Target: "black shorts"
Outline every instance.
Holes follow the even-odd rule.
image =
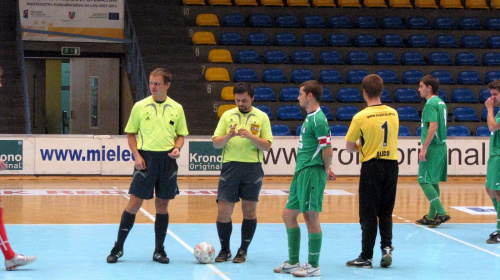
[[[262,185],[264,174],[261,163],[231,162],[223,163],[218,185],[217,201],[221,200],[234,203],[238,202],[240,198],[244,200],[257,202]]]
[[[165,152],[144,151],[140,150],[139,152],[144,159],[146,164],[146,170],[140,170],[134,169],[133,178],[130,186],[129,193],[141,199],[152,199],[154,194],[156,193],[156,197],[163,199],[173,199],[179,192],[177,182],[177,174],[178,166],[175,159],[168,156],[169,151]]]

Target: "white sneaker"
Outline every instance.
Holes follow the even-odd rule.
[[[297,263],[293,265],[289,264],[288,260],[287,262],[286,260],[282,265],[273,269],[274,272],[277,273],[291,273],[297,271],[301,269],[300,264],[301,263]]]
[[[36,260],[36,256],[25,256],[20,254],[16,254],[13,258],[9,260],[5,260],[5,264],[6,270],[13,270],[20,266],[26,265],[31,263]]]
[[[320,267],[312,267],[311,264],[307,263],[300,269],[292,273],[293,276],[298,277],[304,277],[321,276],[321,274]]]

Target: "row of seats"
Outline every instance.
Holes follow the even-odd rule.
[[[324,51],[320,53],[317,60],[314,53],[308,50],[295,50],[290,56],[283,50],[267,50],[262,57],[259,54],[256,50],[249,49],[247,50],[241,50],[236,53],[236,62],[244,64],[258,64],[262,63],[271,64],[286,64],[290,63],[297,64],[314,64],[333,65],[337,64],[362,65],[369,65],[373,64],[378,65],[440,65],[477,66],[481,65],[490,66],[500,65],[500,52],[493,52],[483,53],[481,62],[475,52],[457,52],[454,61],[448,52],[430,52],[426,61],[422,52],[414,51],[407,51],[402,53],[399,61],[395,53],[391,51],[379,51],[373,54],[373,61],[367,52],[363,51],[350,51],[345,56],[345,62],[343,56],[338,51]],[[229,50],[223,49],[211,49],[208,56],[208,61],[212,63],[233,63],[233,59]]]
[[[373,16],[359,16],[354,19],[354,25],[348,16],[340,15],[331,16],[325,21],[323,17],[318,15],[308,15],[303,17],[300,22],[296,15],[291,14],[279,15],[273,20],[268,14],[253,14],[247,19],[241,14],[226,14],[219,23],[217,15],[209,13],[197,14],[196,23],[199,26],[249,27],[265,27],[296,28],[300,27],[307,28],[324,28],[328,27],[335,28],[364,28],[375,29],[379,28],[388,29],[425,29],[448,30],[462,29],[463,30],[479,30],[483,29],[492,30],[500,30],[500,18],[496,17],[488,18],[484,19],[484,25],[478,17],[462,17],[456,21],[449,17],[437,17],[432,20],[432,24],[426,17],[420,16],[416,16],[405,19],[395,16],[388,16],[384,17],[379,20]]]
[[[262,70],[262,79],[259,79],[256,69],[250,68],[237,68],[233,74],[233,82],[251,82],[255,83],[259,82],[270,83],[301,83],[310,80],[317,80],[325,84],[332,83],[344,83],[339,71],[328,69],[320,70],[317,78],[311,69],[293,69],[288,80],[283,69],[275,68],[269,68]],[[431,71],[431,74],[439,80],[440,84],[447,85],[457,84],[464,85],[478,85],[487,84],[495,80],[500,79],[500,71],[490,71],[486,72],[483,80],[478,72],[474,71],[459,71],[456,82],[452,73],[446,70]],[[374,72],[383,79],[384,83],[407,84],[418,84],[424,75],[423,71],[417,70],[407,70],[402,73],[402,79],[400,80],[396,72],[391,70],[379,70]],[[231,82],[227,68],[217,67],[210,67],[205,72],[205,80],[211,82]],[[361,83],[364,77],[370,74],[365,70],[349,70],[345,82],[350,84]]]
[[[331,46],[336,47],[392,47],[405,48],[405,47],[418,48],[500,48],[500,35],[491,35],[486,38],[486,45],[480,35],[464,35],[460,37],[460,44],[453,35],[442,34],[436,35],[432,43],[426,34],[410,34],[405,41],[400,34],[385,34],[378,40],[374,34],[360,34],[356,35],[351,39],[348,34],[340,33],[329,34],[326,39],[319,33],[308,33],[302,34],[299,41],[294,33],[286,32],[279,32],[274,35],[273,41],[268,33],[262,32],[254,32],[247,35],[246,42],[239,32],[222,32],[219,36],[218,44],[213,33],[209,31],[196,31],[192,37],[192,43],[196,45],[232,45],[269,46],[273,45],[280,46],[296,46],[319,47]]]
[[[380,0],[310,0],[238,0],[182,0],[183,5],[198,5],[229,6],[233,5],[240,6],[277,6],[282,7],[286,6],[291,7],[336,7],[359,8],[363,7],[372,8],[427,8],[458,9],[500,9],[500,1],[496,0],[487,1],[485,0],[464,0],[463,3],[459,0],[441,0],[436,2],[436,0],[415,0],[413,4],[408,0]]]

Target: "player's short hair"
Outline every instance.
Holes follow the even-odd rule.
[[[322,98],[323,94],[323,87],[321,83],[315,80],[310,80],[302,83],[300,87],[301,88],[303,87],[304,92],[308,93],[312,93],[315,98],[317,102],[320,102]]]
[[[427,86],[431,86],[432,88],[432,93],[435,95],[437,95],[439,91],[439,86],[440,84],[438,79],[437,79],[432,75],[425,75],[425,76],[421,78],[420,82],[424,83]]]
[[[375,74],[370,74],[366,76],[365,76],[362,81],[362,88],[367,94],[370,99],[373,98],[380,97],[382,94],[384,86],[383,80],[379,75]]]
[[[500,79],[489,83],[488,85],[488,89],[492,90],[496,89],[496,90],[500,91]],[[1,73],[0,75],[1,77]]]
[[[233,94],[243,94],[246,92],[248,92],[249,97],[252,98],[254,97],[254,89],[252,85],[252,84],[245,82],[240,82],[236,84],[233,90]]]
[[[164,80],[164,84],[170,83],[172,80],[172,75],[169,71],[164,68],[156,68],[149,74],[152,76],[162,76],[163,80]]]

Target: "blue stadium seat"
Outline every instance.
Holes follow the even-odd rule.
[[[428,60],[430,65],[453,65],[453,62],[449,53],[445,52],[430,52],[428,56]]]
[[[479,119],[474,108],[470,107],[457,107],[453,110],[452,114],[454,118],[454,121],[461,122],[466,121],[464,122],[471,121],[479,121]]]
[[[288,56],[283,50],[267,50],[264,55],[264,61],[265,63],[274,64],[285,64],[289,63]]]
[[[445,91],[443,89],[439,89],[438,93],[438,97],[446,103],[449,103],[450,102]]]
[[[284,33],[277,33],[275,36],[275,44],[279,46],[298,46],[298,42],[296,36],[292,33],[282,32]]]
[[[396,72],[392,70],[379,70],[374,73],[380,76],[385,84],[390,83],[400,84],[399,78]]]
[[[329,88],[323,87],[323,93],[321,101],[324,102],[335,102],[335,100],[332,93]]]
[[[412,136],[411,132],[408,126],[404,125],[400,125],[399,127],[398,136],[401,137]]]
[[[491,133],[489,130],[488,126],[479,126],[476,128],[475,135],[475,136],[482,137],[490,137]]]
[[[313,80],[315,79],[314,75],[312,71],[308,69],[295,69],[291,71],[290,82],[295,83],[302,83],[306,81]]]
[[[274,120],[274,117],[271,110],[269,106],[265,105],[253,105],[253,106],[267,114],[270,120]]]
[[[348,126],[344,125],[330,125],[329,128],[330,128],[331,136],[344,136],[346,135],[348,130]]]
[[[294,135],[299,136],[301,135],[301,133],[302,125],[298,125],[300,126],[297,126],[296,130],[296,134]]]
[[[302,27],[307,28],[323,28],[325,27],[324,18],[318,15],[306,15],[302,20]]]
[[[268,87],[255,87],[254,90],[254,101],[259,102],[274,102],[276,101],[275,94],[272,88]]]
[[[340,15],[336,15],[338,16],[331,16],[329,19],[329,25],[330,27],[340,29],[351,28],[353,27],[349,17]]]
[[[495,17],[497,18],[489,18],[485,19],[484,23],[485,29],[492,30],[500,30],[500,17]]]
[[[422,71],[418,70],[406,70],[408,71],[404,71],[402,75],[402,80],[403,84],[419,84],[420,80],[424,75],[424,74]]]
[[[219,44],[224,45],[242,45],[244,44],[243,41],[241,34],[237,32],[224,32],[220,34],[219,40]]]
[[[328,121],[333,121],[334,119],[334,118],[332,114],[330,109],[326,106],[321,105],[320,107],[323,112],[325,115]]]
[[[346,34],[332,34],[328,36],[328,42],[329,46],[351,46],[351,42],[349,36]]]
[[[287,83],[288,81],[284,72],[282,69],[274,68],[268,68],[270,69],[265,69],[262,73],[262,81],[266,83]]]
[[[319,60],[320,64],[331,65],[340,64],[344,64],[344,62],[342,56],[339,52],[335,51],[324,51],[320,53]]]
[[[415,135],[417,136],[421,136],[421,126],[419,126],[418,128],[417,126],[416,133]]]
[[[376,38],[373,34],[359,34],[355,36],[354,41],[354,45],[357,47],[378,47],[379,45]]]
[[[485,83],[488,84],[496,80],[499,80],[500,78],[500,71],[488,71],[485,75]]]
[[[362,97],[360,92],[357,88],[349,87],[343,87],[345,88],[340,88],[337,93],[337,100],[338,102],[347,103],[364,102],[363,97]]]
[[[342,106],[338,107],[336,112],[335,117],[338,121],[351,121],[355,114],[359,112],[359,110],[357,107],[353,106]]]
[[[461,66],[476,65],[480,65],[480,63],[478,58],[476,54],[472,52],[460,52],[456,54],[455,59],[456,64]]]
[[[379,65],[397,65],[399,64],[395,54],[391,51],[379,51],[374,54],[374,64]]]
[[[491,35],[487,38],[487,42],[488,48],[500,48],[500,35]]]
[[[415,89],[411,88],[398,88],[394,93],[394,98],[395,102],[404,103],[420,103],[421,99],[419,94]]]
[[[300,108],[296,105],[282,105],[278,107],[277,114],[277,119],[280,120],[301,120],[305,119]]]
[[[396,107],[396,111],[398,112],[400,122],[401,121],[416,121],[416,122],[421,120],[418,112],[416,108],[415,107],[407,106],[399,106],[401,107]]]
[[[372,16],[360,16],[356,18],[355,23],[355,24],[357,28],[365,28],[376,29],[378,28],[378,24],[376,18]]]
[[[324,46],[326,45],[324,39],[322,35],[318,33],[306,33],[302,35],[301,40],[301,44],[304,46],[317,46],[319,47]]]
[[[481,120],[483,121],[487,121],[487,108],[483,108],[481,112]],[[500,110],[500,107],[494,107],[494,115],[495,117]]]
[[[283,87],[280,91],[279,97],[279,101],[284,102],[297,102],[299,94],[299,87]]]
[[[460,84],[464,85],[468,85],[479,84],[477,85],[483,84],[483,83],[478,72],[474,71],[460,71],[457,76],[457,83]]]
[[[479,94],[479,101],[480,103],[484,103],[490,96],[491,98],[491,93],[489,89],[482,89]]]
[[[406,51],[408,52],[403,52],[401,55],[401,63],[404,65],[426,65],[423,54],[419,52],[415,51]]]
[[[454,36],[452,35],[436,35],[434,39],[434,43],[435,47],[442,48],[458,48],[458,44]]]
[[[276,17],[276,26],[279,27],[283,28],[296,27],[300,27],[299,21],[295,15],[280,15]]]
[[[254,69],[250,68],[239,68],[234,71],[234,75],[233,78],[234,82],[259,82],[258,76],[256,71]]]
[[[434,29],[443,30],[453,30],[457,28],[455,23],[453,19],[449,17],[436,17],[435,19],[434,17],[433,23],[432,25]]]
[[[257,46],[267,46],[271,45],[271,41],[268,34],[263,32],[256,32],[254,33],[249,33],[247,37],[247,43],[248,45]]]
[[[462,47],[467,48],[484,48],[484,44],[481,37],[478,35],[465,35],[461,37],[461,43]]]
[[[467,88],[457,88],[452,90],[451,95],[451,101],[457,103],[477,103],[477,100],[472,90]]]
[[[381,102],[386,103],[391,103],[393,102],[391,97],[388,91],[389,90],[384,89],[381,96]]]
[[[386,34],[385,36],[384,34],[381,40],[381,45],[385,47],[406,47],[403,40],[401,36],[397,34]]]
[[[291,133],[289,128],[287,125],[279,124],[273,124],[271,125],[272,135],[275,136],[291,136]]]
[[[459,125],[452,125],[447,128],[447,136],[452,137],[462,137],[471,136],[470,130],[465,126]]]
[[[439,80],[440,84],[444,85],[447,84],[455,84],[455,82],[453,76],[450,71],[444,70],[437,70],[439,71],[435,71],[431,72],[431,76],[432,75],[437,79]]]
[[[237,54],[236,58],[236,62],[241,63],[261,63],[261,60],[258,53],[254,50],[240,50]]]
[[[428,19],[424,17],[418,16],[414,16],[416,17],[411,17],[406,20],[406,27],[409,29],[430,29],[430,25]]]
[[[405,27],[401,18],[396,16],[387,16],[382,18],[380,24],[381,28],[388,29],[405,29]]]
[[[346,60],[347,64],[354,65],[370,65],[371,63],[368,53],[367,53],[363,51],[349,51],[346,56]]]
[[[293,52],[291,58],[292,63],[297,64],[316,64],[315,58],[313,53],[311,51],[305,50],[299,50]]]
[[[350,70],[349,72],[348,70],[346,81],[351,84],[356,83],[361,83],[364,77],[368,75],[368,72],[365,70]]]
[[[482,57],[482,64],[486,66],[496,66],[500,65],[500,52],[491,52],[487,53],[484,53]]]
[[[326,70],[320,70],[318,76],[318,81],[322,83],[322,84],[337,83],[343,83],[343,81],[340,72],[336,70],[328,69],[324,69]]]
[[[413,34],[408,37],[407,44],[409,47],[418,48],[423,48],[432,47],[432,46],[429,39],[426,35],[420,34]]]
[[[245,27],[246,25],[245,19],[243,15],[239,14],[226,14],[222,19],[222,26],[227,27]]]
[[[273,27],[273,23],[269,15],[263,14],[254,14],[250,16],[249,21],[249,25],[252,27]]]
[[[458,20],[458,25],[460,29],[467,30],[479,30],[483,29],[480,22],[478,18],[474,17],[463,17]]]

